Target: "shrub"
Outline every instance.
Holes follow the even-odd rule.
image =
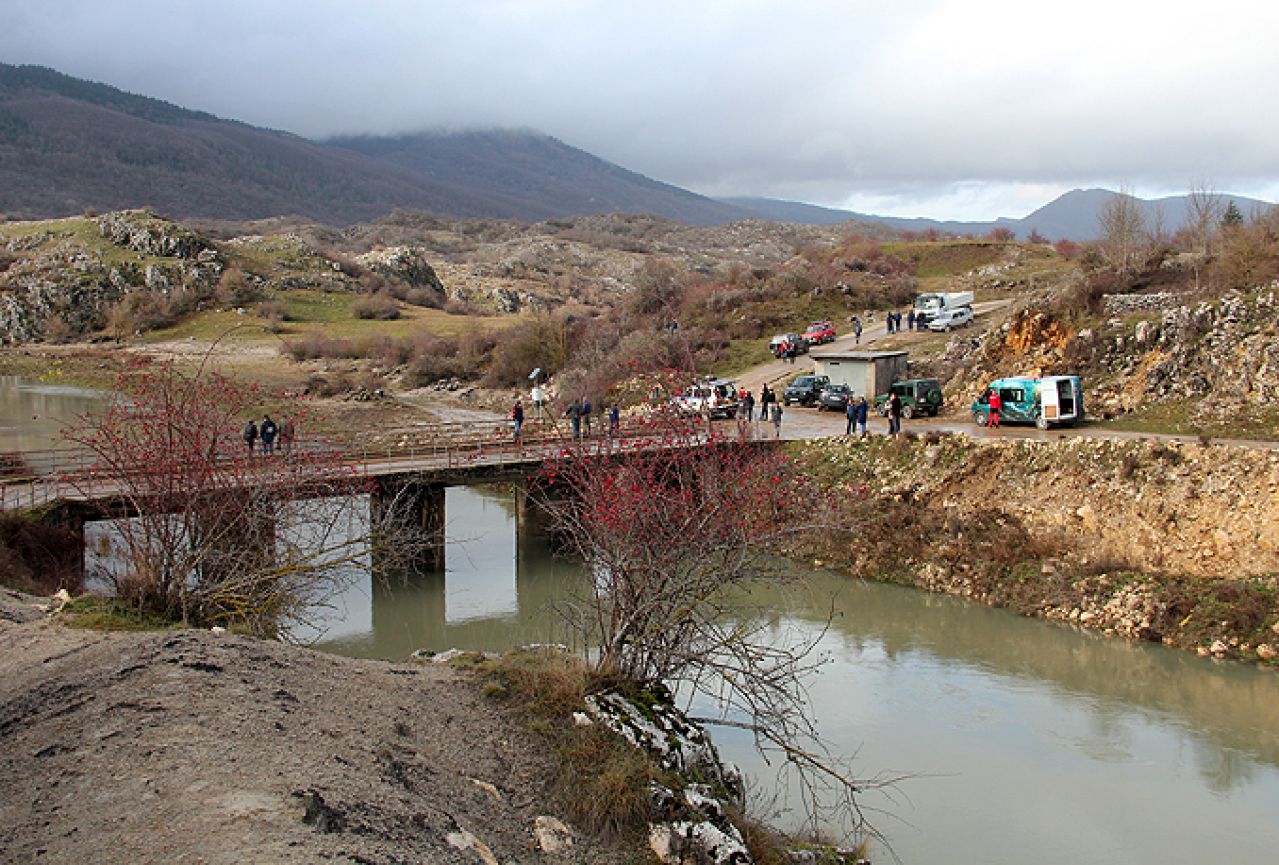
[[[400,317],[399,307],[393,297],[383,293],[360,296],[352,303],[352,312],[358,319],[373,320],[393,320]]]

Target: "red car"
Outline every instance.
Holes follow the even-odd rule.
[[[803,335],[803,338],[811,345],[820,345],[834,341],[836,337],[836,330],[832,321],[819,321],[810,324]]]

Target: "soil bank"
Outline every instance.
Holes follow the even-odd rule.
[[[438,664],[396,664],[348,659],[232,634],[190,630],[142,633],[109,633],[74,629],[35,608],[36,599],[0,589],[0,841],[0,863],[107,863],[336,863],[629,862],[643,859],[635,850],[580,837],[566,852],[546,853],[534,844],[534,818],[557,814],[550,792],[555,756],[485,697],[469,675]]]

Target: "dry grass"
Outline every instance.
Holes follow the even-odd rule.
[[[532,730],[548,740],[561,760],[556,789],[570,821],[587,831],[620,837],[642,831],[647,814],[649,782],[662,776],[659,769],[647,756],[601,725],[579,726],[573,722],[573,713],[583,711],[585,697],[598,684],[582,659],[556,650],[520,650],[484,665],[485,692],[515,710]]]

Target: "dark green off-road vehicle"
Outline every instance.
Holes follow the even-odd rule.
[[[875,407],[881,416],[887,416],[889,395],[896,392],[902,404],[902,417],[907,419],[919,415],[936,416],[943,403],[943,396],[940,382],[936,379],[916,379],[897,382],[891,385],[889,394],[881,394],[875,398]]]

